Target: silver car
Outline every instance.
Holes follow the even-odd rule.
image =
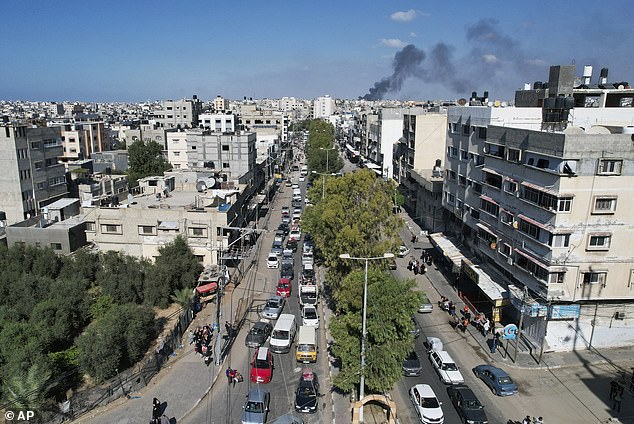
[[[269,392],[257,388],[253,388],[248,392],[247,399],[243,408],[244,411],[241,422],[243,424],[262,424],[266,422],[269,409],[270,396]]]
[[[262,314],[263,317],[269,319],[277,319],[281,313],[283,309],[285,303],[285,299],[280,296],[271,296],[267,301],[263,309]]]

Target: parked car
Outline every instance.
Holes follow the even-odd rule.
[[[319,318],[317,310],[315,306],[310,304],[305,304],[302,309],[302,326],[308,326],[318,328],[319,326]]]
[[[314,257],[312,252],[313,251],[309,252],[304,251],[304,252],[302,255],[302,265],[309,264],[313,264],[314,262]]]
[[[281,212],[282,216],[286,216],[290,215],[290,208],[287,206],[285,206],[281,208]]]
[[[318,404],[318,397],[320,396],[317,376],[310,367],[302,370],[302,374],[300,377],[299,383],[295,393],[295,411],[302,413],[312,413],[316,412]]]
[[[284,232],[284,235],[288,235],[290,228],[288,224],[283,222],[278,226],[278,230],[280,230]]]
[[[518,386],[513,382],[512,378],[503,370],[495,366],[483,364],[476,366],[473,370],[474,374],[485,382],[494,394],[501,396],[508,396],[518,393]]]
[[[420,335],[421,331],[420,327],[418,323],[415,319],[416,318],[412,317],[411,322],[412,322],[412,326],[409,332],[411,333],[414,338],[418,338]]]
[[[249,331],[245,339],[245,345],[248,347],[255,348],[259,347],[265,343],[270,336],[272,330],[272,326],[270,322],[266,319],[262,319],[254,324],[252,328]]]
[[[405,359],[402,366],[403,374],[405,376],[417,376],[421,375],[422,371],[422,367],[419,355],[413,350],[412,350]]]
[[[420,313],[431,313],[433,310],[433,305],[424,292],[421,292],[422,299],[418,311]]]
[[[250,378],[251,382],[265,384],[271,382],[274,365],[273,364],[273,357],[268,347],[260,347],[256,349],[251,362]]]
[[[271,252],[268,256],[267,259],[267,268],[271,269],[275,269],[279,268],[279,260],[278,256],[274,253]]]
[[[273,319],[277,319],[281,313],[283,309],[285,302],[285,298],[278,296],[271,296],[267,301],[264,307],[261,315],[265,318]]]
[[[288,278],[280,278],[278,284],[276,288],[276,295],[282,297],[286,298],[290,297],[291,293],[291,286],[290,279]]]
[[[298,229],[294,229],[290,231],[289,236],[289,240],[294,240],[298,242],[300,240],[301,236],[301,231]]]
[[[409,392],[409,396],[421,423],[426,424],[444,424],[444,415],[439,401],[430,385],[424,384],[418,384],[410,388]]]
[[[250,389],[247,395],[247,399],[243,408],[243,414],[241,422],[243,424],[262,424],[266,422],[269,409],[270,397],[269,392],[262,390],[258,387]]]
[[[298,239],[293,239],[289,237],[289,238],[286,243],[286,248],[289,249],[291,249],[294,253],[297,249],[298,243]]]
[[[300,182],[304,182],[305,180],[305,176],[301,175],[300,174],[299,181]]]
[[[455,385],[447,388],[447,392],[451,401],[461,418],[463,423],[476,424],[488,424],[488,419],[483,406],[469,387],[465,385]]]
[[[406,246],[402,245],[400,245],[398,251],[398,256],[400,257],[404,257],[408,255],[410,251]]]
[[[282,242],[280,241],[274,241],[272,245],[271,252],[272,253],[278,256],[282,255],[283,249]]]
[[[464,379],[457,365],[447,351],[430,351],[429,356],[432,365],[438,374],[442,382],[446,384],[460,384],[464,383]]]

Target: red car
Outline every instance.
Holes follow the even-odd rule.
[[[265,384],[270,382],[272,378],[273,364],[273,357],[268,347],[258,347],[255,352],[251,364],[250,378],[252,383],[261,383]]]
[[[290,297],[291,293],[291,286],[290,279],[288,278],[280,278],[277,287],[276,291],[276,295],[287,298]]]

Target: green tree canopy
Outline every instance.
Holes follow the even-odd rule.
[[[314,171],[318,173],[338,173],[343,167],[343,160],[339,157],[338,152],[334,147],[334,127],[328,122],[321,120],[311,120],[308,124],[308,128],[310,132],[307,148],[307,165],[310,171]]]
[[[330,177],[326,179],[325,190],[325,197],[321,199],[321,187],[314,186],[309,193],[309,197],[315,205],[307,208],[302,216],[302,226],[313,236],[315,243],[325,260],[325,264],[340,276],[345,275],[351,268],[350,262],[338,258],[341,253],[348,253],[352,256],[363,257],[381,256],[384,252],[394,252],[401,243],[398,232],[402,225],[402,220],[392,212],[393,183],[377,178],[373,172],[368,169],[346,174],[341,177]]]
[[[128,174],[131,186],[136,184],[138,179],[150,176],[163,175],[164,172],[172,168],[162,154],[163,146],[155,141],[150,141],[146,143],[142,141],[137,141],[128,146],[128,163],[129,169]]]
[[[412,327],[412,315],[416,312],[421,300],[419,293],[414,291],[415,284],[414,280],[397,280],[384,271],[373,269],[368,272],[366,359],[365,382],[370,391],[380,393],[391,389],[401,377],[403,360],[412,348],[413,337],[409,332]],[[361,349],[364,272],[353,272],[346,277],[333,295],[336,306],[336,315],[331,322],[330,330],[335,342],[332,349],[334,355],[342,360],[341,370],[334,378],[334,385],[347,392],[353,390],[359,382],[361,370],[360,361]]]

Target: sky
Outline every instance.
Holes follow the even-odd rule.
[[[609,68],[608,80],[634,82],[634,31],[631,27],[632,0],[591,1],[587,0],[534,0],[529,2],[475,0],[380,0],[259,1],[255,0],[207,1],[134,1],[48,0],[4,1],[0,29],[0,100],[114,102],[134,102],[188,98],[195,94],[204,101],[219,95],[228,99],[293,97],[310,99],[325,95],[340,99],[375,98],[410,100],[458,99],[488,90],[490,99],[513,100],[515,90],[535,81],[547,81],[549,66],[575,64],[580,76],[584,65],[594,66],[592,83],[596,82],[601,67]]]

